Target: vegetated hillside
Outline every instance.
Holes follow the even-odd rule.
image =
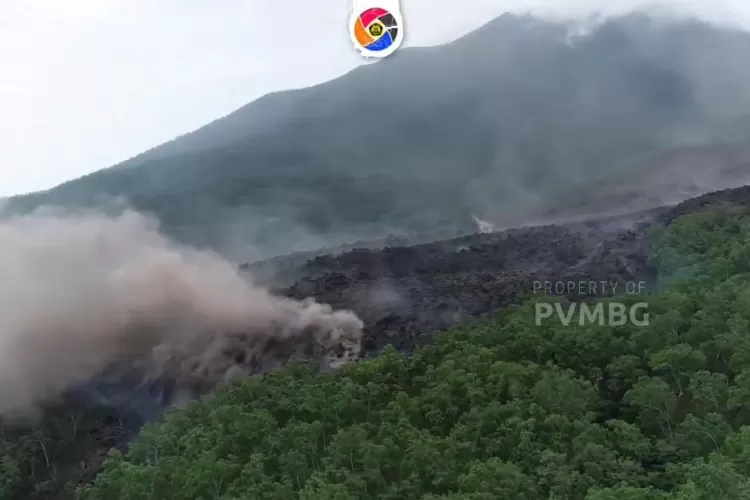
[[[434,342],[408,355],[389,348],[379,357],[347,366],[337,373],[321,373],[309,365],[293,364],[271,374],[238,382],[167,416],[166,421],[144,430],[126,454],[112,453],[94,482],[79,489],[81,500],[232,498],[276,499],[513,500],[744,500],[750,497],[750,339],[746,336],[750,320],[750,225],[749,188],[739,192],[718,194],[661,214],[668,227],[655,231],[649,261],[659,272],[660,288],[646,295],[603,299],[629,303],[647,301],[650,315],[648,325],[568,324],[552,320],[537,326],[533,316],[539,296],[482,321],[475,321],[437,336]],[[742,197],[745,207],[718,207],[674,219],[683,210]]]
[[[579,197],[594,198],[599,191],[617,190],[625,177],[630,188],[648,186],[651,176],[679,179],[666,185],[656,179],[656,190],[641,198],[635,188],[624,193],[636,197],[623,207],[622,197],[600,197],[595,213],[643,208],[674,201],[675,193],[684,190],[687,195],[737,185],[737,169],[747,176],[747,154],[724,154],[722,147],[746,151],[750,119],[750,91],[745,61],[750,59],[750,34],[688,20],[653,20],[640,14],[611,20],[584,36],[575,36],[574,26],[507,14],[458,40],[439,47],[405,49],[384,61],[358,68],[343,77],[314,87],[268,95],[203,128],[121,164],[43,192],[11,199],[10,210],[28,210],[41,204],[88,205],[105,195],[124,196],[137,208],[156,213],[170,233],[190,242],[214,246],[238,256],[263,257],[360,239],[392,235],[434,233],[436,240],[472,228],[472,213],[508,228],[571,210],[580,216]],[[703,176],[685,175],[661,155],[687,147],[689,156],[703,159],[700,146],[719,145],[691,171]]]
[[[488,360],[503,361],[514,374],[496,375],[511,382],[517,374],[527,382],[512,382],[517,408],[490,406],[494,416],[483,416],[525,442],[512,444],[498,437],[493,449],[528,451],[530,463],[515,456],[505,458],[517,462],[513,467],[497,464],[512,477],[529,474],[529,465],[543,457],[550,475],[539,487],[569,492],[569,499],[589,488],[612,483],[613,477],[647,486],[668,484],[662,464],[701,453],[708,445],[703,439],[686,446],[715,416],[698,415],[679,429],[679,442],[658,433],[661,425],[674,426],[664,419],[661,405],[674,401],[659,380],[640,388],[631,414],[618,414],[618,399],[646,370],[642,342],[671,341],[682,326],[672,324],[684,315],[686,323],[694,315],[687,302],[665,293],[654,303],[652,313],[667,313],[640,337],[627,339],[632,330],[535,328],[527,306],[513,313],[511,320],[486,318],[486,323],[470,324],[453,337],[445,337],[437,351],[423,348],[432,344],[434,332],[533,297],[533,281],[606,280],[624,285],[628,280],[661,284],[658,274],[676,275],[676,268],[686,269],[698,302],[711,287],[702,277],[705,252],[714,263],[711,271],[730,277],[736,271],[726,265],[747,263],[743,229],[730,224],[725,231],[721,217],[697,217],[694,223],[680,223],[658,253],[649,253],[652,232],[675,218],[712,208],[750,205],[750,187],[707,195],[672,207],[626,217],[582,224],[520,229],[498,234],[477,235],[408,248],[362,250],[329,257],[319,257],[299,267],[295,259],[285,268],[277,259],[276,287],[295,297],[312,294],[321,300],[356,309],[366,320],[365,355],[376,356],[386,344],[418,356],[412,360],[392,355],[364,364],[336,380],[293,369],[269,377],[256,388],[225,391],[205,405],[174,414],[173,423],[150,431],[138,443],[131,459],[134,466],[112,464],[86,498],[195,498],[220,479],[225,498],[252,496],[248,480],[266,489],[257,498],[337,498],[314,489],[360,488],[361,480],[345,471],[332,479],[329,467],[338,467],[326,444],[312,463],[297,446],[306,441],[298,434],[293,445],[266,426],[278,425],[281,433],[296,429],[288,417],[304,422],[319,420],[329,444],[336,432],[352,423],[344,412],[336,429],[319,413],[320,390],[329,391],[329,410],[346,400],[361,410],[364,404],[370,419],[352,429],[352,461],[370,444],[362,442],[363,430],[368,441],[381,423],[393,421],[404,437],[395,443],[410,444],[412,435],[428,443],[426,449],[414,448],[406,459],[402,449],[389,459],[404,464],[402,477],[385,476],[385,484],[368,464],[366,475],[376,482],[371,491],[393,490],[393,498],[422,498],[407,495],[406,490],[425,493],[456,484],[456,477],[469,473],[462,467],[491,455],[492,434],[480,442],[482,453],[462,441],[454,444],[465,451],[464,464],[453,468],[452,449],[444,439],[457,430],[450,422],[463,422],[466,433],[478,430],[462,415],[468,404],[478,419],[477,400],[452,400],[465,392],[458,377],[464,375],[477,382],[468,393],[504,401],[485,377]],[[148,390],[128,407],[79,391],[30,428],[3,425],[0,497],[21,499],[71,498],[76,486],[89,481],[98,472],[110,448],[125,446],[143,423],[141,415],[164,403],[158,393],[148,400]],[[583,441],[567,442],[572,434],[554,434],[562,440],[540,455],[537,453],[551,439],[534,419],[547,418],[581,434]],[[541,386],[530,393],[523,385],[543,378],[571,402],[567,409],[548,407]],[[622,418],[628,424],[615,423],[615,445],[600,441],[602,417]],[[423,415],[410,423],[388,415],[403,403]],[[278,440],[273,447],[246,434],[222,434],[256,432]],[[324,477],[306,482],[310,468],[326,467]],[[520,394],[536,394],[542,407],[531,406]],[[435,464],[436,446],[448,454],[444,465]],[[409,400],[418,385],[430,401]],[[252,468],[237,479],[236,459]],[[669,354],[689,366],[692,353]],[[297,497],[294,489],[312,488],[316,494]],[[431,367],[418,382],[411,370]],[[278,474],[299,474],[290,486]],[[580,409],[591,406],[598,412],[594,420]],[[501,493],[463,498],[504,498]],[[625,490],[595,499],[621,498]],[[339,498],[372,498],[373,492]],[[245,457],[249,445],[259,454],[253,458]],[[457,364],[472,373],[451,373]],[[557,361],[559,368],[542,368],[547,361]],[[150,454],[159,447],[159,466]],[[443,426],[444,433],[436,437],[433,426]],[[592,392],[594,379],[605,392]],[[610,468],[613,460],[630,469]],[[575,291],[569,296],[575,300],[587,298]],[[203,471],[186,469],[186,460]],[[443,486],[434,486],[437,477],[444,477]],[[293,472],[289,460],[296,460],[297,473]],[[154,493],[145,482],[154,479]],[[403,389],[407,397],[392,398]],[[169,480],[179,491],[163,485]],[[572,450],[580,454],[570,462]],[[324,484],[348,481],[348,485]]]

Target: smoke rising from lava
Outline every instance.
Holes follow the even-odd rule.
[[[114,367],[137,370],[145,377],[167,377],[190,384],[215,384],[238,373],[264,370],[297,354],[320,355],[329,365],[357,356],[363,323],[353,314],[310,301],[294,301],[273,295],[254,284],[231,263],[217,255],[180,246],[161,235],[155,222],[131,210],[113,217],[95,213],[66,213],[51,210],[0,220],[0,415],[23,414]]]

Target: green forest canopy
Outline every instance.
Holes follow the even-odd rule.
[[[535,327],[533,301],[436,336],[435,343],[408,356],[389,350],[378,358],[352,364],[339,373],[318,373],[309,365],[296,363],[276,372],[231,385],[145,429],[124,456],[113,450],[97,478],[100,456],[94,451],[121,441],[122,422],[101,409],[79,412],[64,407],[49,413],[31,430],[0,426],[0,498],[7,499],[207,499],[263,499],[579,500],[728,500],[750,498],[750,293],[746,287],[750,269],[750,211],[724,210],[686,216],[658,235],[652,258],[664,277],[660,293],[627,299],[650,303],[651,321],[649,327],[566,326],[553,322]]]
[[[686,216],[659,234],[652,258],[665,278],[660,292],[636,299],[649,301],[651,316],[649,327],[545,324],[537,327],[533,320],[533,301],[436,336],[435,343],[408,356],[389,349],[381,357],[349,365],[339,373],[319,373],[307,364],[296,363],[268,375],[238,382],[167,416],[164,422],[148,426],[125,455],[111,453],[97,479],[77,492],[80,500],[149,499],[358,500],[362,499],[425,500],[735,500],[750,498],[750,305],[750,212],[724,209]]]

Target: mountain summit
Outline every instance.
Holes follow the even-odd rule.
[[[157,215],[167,232],[183,241],[225,249],[251,242],[259,257],[359,239],[440,231],[449,233],[472,227],[474,216],[500,224],[522,224],[537,215],[565,209],[572,196],[580,206],[581,196],[628,182],[637,191],[659,167],[659,159],[673,151],[721,143],[746,144],[750,121],[749,34],[692,20],[656,20],[640,14],[610,20],[581,35],[572,25],[506,14],[450,44],[426,48],[408,48],[376,64],[360,67],[337,79],[310,88],[270,94],[213,123],[127,161],[45,191],[10,199],[8,210],[26,212],[40,205],[89,206],[105,203],[108,197],[125,198],[131,206]],[[745,154],[714,167],[744,174]],[[710,178],[706,190],[722,187]],[[698,192],[704,180],[691,178]]]

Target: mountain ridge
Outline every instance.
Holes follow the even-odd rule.
[[[744,84],[750,76],[733,61],[750,53],[750,34],[695,21],[661,22],[639,14],[601,22],[587,35],[570,41],[570,24],[506,14],[443,46],[407,48],[385,61],[359,67],[335,79],[308,88],[271,93],[210,124],[117,165],[68,182],[50,190],[9,199],[6,212],[27,212],[41,205],[109,206],[112,198],[121,198],[138,210],[153,213],[171,236],[191,244],[212,247],[243,260],[399,234],[420,235],[439,229],[450,231],[473,230],[473,215],[507,226],[525,224],[541,204],[553,212],[566,210],[565,191],[594,197],[602,183],[616,186],[616,179],[642,167],[668,151],[720,143],[743,144],[750,141],[750,92]],[[724,61],[712,56],[718,48],[729,55]],[[731,186],[707,182],[705,190]]]

